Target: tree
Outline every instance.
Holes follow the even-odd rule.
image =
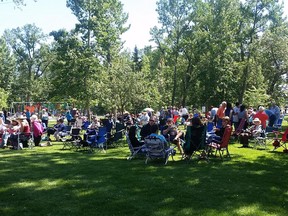
[[[2,109],[7,107],[7,100],[9,96],[9,93],[3,89],[1,87],[0,89],[0,110],[2,110]]]
[[[245,92],[249,87],[248,81],[251,74],[250,62],[252,58],[254,58],[257,52],[257,46],[254,45],[265,31],[269,28],[269,23],[275,19],[275,10],[279,9],[278,5],[279,5],[278,1],[272,0],[247,0],[241,4],[240,10],[242,15],[239,21],[239,32],[238,36],[239,44],[240,61],[244,66],[241,75],[241,87],[239,90],[239,101],[242,102],[244,97]]]
[[[10,30],[5,30],[4,35],[6,41],[11,48],[15,56],[17,65],[16,72],[17,72],[15,82],[14,81],[15,87],[12,89],[16,90],[15,94],[21,97],[27,101],[34,100],[39,92],[37,82],[43,75],[48,66],[51,62],[48,57],[45,60],[45,56],[49,53],[48,47],[43,45],[46,38],[41,29],[33,24],[27,24],[27,25]]]
[[[135,46],[134,51],[132,55],[133,69],[133,71],[137,72],[141,71],[142,67],[142,62],[140,54],[138,49],[137,46]]]
[[[14,4],[18,6],[25,6],[26,4],[25,5],[25,0],[13,0]],[[9,1],[7,0],[0,0],[2,2]],[[37,2],[37,0],[33,0],[36,2]]]
[[[122,43],[120,39],[120,35],[130,28],[124,26],[129,16],[123,12],[123,6],[119,0],[67,0],[67,5],[72,11],[80,23],[76,25],[75,32],[81,36],[86,61],[85,64],[83,77],[84,77],[85,86],[89,86],[92,77],[100,79],[100,68],[108,71],[109,72],[115,58],[116,60],[122,46]],[[90,88],[87,88],[85,92],[86,94],[86,107],[89,113],[90,102],[93,100],[89,97],[88,98]],[[99,60],[102,64],[98,64]]]
[[[123,4],[118,0],[67,0],[67,5],[72,11],[77,18],[80,24],[76,24],[76,31],[81,33],[83,41],[89,48],[94,49],[98,56],[102,58],[106,64],[110,65],[113,59],[113,55],[117,55],[122,47],[120,36],[129,29],[129,26],[127,27],[124,26],[128,19],[128,15],[123,12]]]
[[[53,51],[55,55],[55,59],[51,66],[51,72],[49,75],[49,79],[51,80],[52,84],[50,93],[50,97],[59,100],[66,100],[70,102],[74,102],[77,101],[77,105],[86,106],[89,101],[89,107],[92,103],[93,98],[96,94],[96,86],[98,78],[96,76],[96,71],[99,66],[99,59],[91,57],[92,55],[77,35],[72,32],[68,32],[65,30],[60,30],[49,33],[54,37],[55,43],[53,46]],[[87,73],[87,67],[89,67],[89,73]]]
[[[13,81],[13,77],[15,70],[16,66],[15,64],[15,60],[12,55],[3,37],[1,37],[0,40],[0,88],[4,89],[6,91],[11,91]]]
[[[184,32],[189,28],[190,22],[189,15],[191,12],[191,1],[187,0],[174,1],[166,0],[160,0],[157,4],[157,10],[159,17],[159,21],[162,25],[159,31],[155,26],[151,33],[155,35],[153,36],[154,40],[161,50],[159,35],[167,34],[165,42],[169,49],[165,49],[169,53],[170,63],[173,68],[172,79],[172,93],[171,104],[174,105],[175,101],[177,85],[178,70],[178,59],[181,48],[181,42]]]

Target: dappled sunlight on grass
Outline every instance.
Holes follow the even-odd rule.
[[[191,179],[187,181],[187,185],[191,186],[195,186],[199,184],[200,184],[200,180],[198,179]]]
[[[249,204],[251,205],[246,205],[238,208],[234,210],[235,214],[243,216],[258,215],[265,215],[274,216],[279,215],[276,213],[274,214],[270,212],[264,211],[263,210],[263,206],[262,206],[258,204]]]
[[[160,203],[165,204],[173,203],[175,200],[175,198],[174,197],[168,197],[166,198]]]
[[[287,165],[287,154],[276,153],[253,149],[237,148],[241,145],[237,143],[230,146],[231,160],[225,158],[223,163],[219,157],[211,158],[209,162],[193,160],[189,162],[181,160],[178,152],[175,157],[175,161],[170,160],[165,167],[163,160],[149,161],[147,166],[144,162],[145,158],[137,158],[130,161],[126,159],[129,154],[128,146],[109,149],[105,152],[89,153],[85,151],[62,150],[62,143],[45,148],[36,147],[32,151],[27,150],[19,151],[1,150],[0,171],[0,203],[0,215],[73,215],[139,215],[143,216],[164,215],[230,215],[288,215],[288,206],[286,206],[288,196],[287,183],[288,176]],[[2,197],[9,197],[9,199],[2,199]],[[8,201],[11,197],[13,202]]]

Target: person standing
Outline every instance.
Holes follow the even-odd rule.
[[[47,128],[48,126],[49,115],[46,109],[44,109],[43,108],[42,113],[41,119],[42,123],[46,125]]]
[[[236,102],[234,108],[233,107],[232,117],[232,121],[234,126],[234,130],[238,130],[237,129],[239,125],[239,119],[238,115],[240,111],[240,103],[238,102]]]
[[[275,104],[277,103],[273,102],[271,104],[270,110],[272,111],[276,118],[274,124],[275,126],[277,124],[279,119],[280,119],[280,113],[281,115],[280,108]]]
[[[244,129],[246,129],[248,125],[248,112],[245,105],[243,103],[240,107],[238,115],[239,121],[240,123],[243,118],[245,121],[243,128]]]
[[[26,109],[25,115],[26,117],[26,119],[30,126],[31,126],[31,122],[30,117],[31,119],[31,113],[29,109]]]
[[[31,126],[33,134],[34,142],[35,146],[39,146],[41,139],[44,129],[42,125],[39,121],[37,116],[36,115],[32,115],[31,118]]]

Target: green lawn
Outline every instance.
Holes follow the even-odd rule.
[[[180,155],[176,155],[175,161],[170,160],[165,167],[161,161],[151,161],[148,165],[144,165],[144,159],[138,158],[131,161],[125,160],[129,153],[128,146],[110,149],[105,153],[90,154],[85,152],[77,152],[70,150],[61,150],[63,144],[57,143],[50,147],[36,147],[31,150],[27,149],[15,151],[0,148],[0,215],[53,215],[143,215],[151,216],[174,215],[273,215],[288,215],[288,177],[287,162],[288,154],[283,153],[281,148],[274,153],[270,142],[268,150],[259,150],[247,148],[239,148],[240,144],[236,143],[230,145],[231,160],[225,159],[223,163],[219,158],[212,158],[209,163],[202,161],[198,162],[194,161],[189,163],[180,160]]]

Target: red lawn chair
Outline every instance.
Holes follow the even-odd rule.
[[[231,159],[230,154],[228,150],[228,146],[232,130],[232,128],[229,124],[225,129],[224,134],[220,143],[213,142],[207,145],[208,157],[211,153],[212,155],[213,150],[215,151],[215,155],[216,157],[218,150],[221,158],[222,161],[223,159],[224,151],[226,151],[226,156],[230,157]]]
[[[288,149],[286,144],[288,140],[287,139],[288,133],[288,129],[286,129],[284,133],[282,133],[278,131],[274,131],[272,132],[276,135],[275,136],[273,144],[274,148],[273,150],[274,152],[277,148],[282,147],[284,148],[283,152],[288,153]],[[279,135],[281,135],[282,136],[280,140]]]

